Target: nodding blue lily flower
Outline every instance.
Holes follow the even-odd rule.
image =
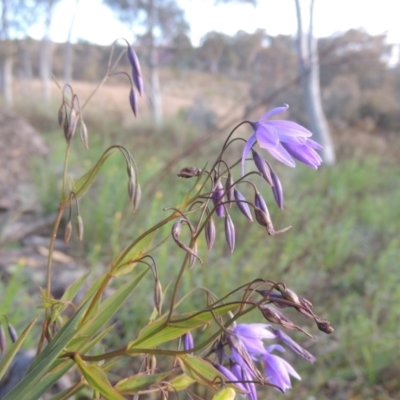
[[[289,107],[287,104],[282,107],[274,108],[266,113],[256,122],[252,123],[254,132],[245,145],[242,155],[242,175],[244,175],[244,161],[255,143],[257,141],[260,147],[265,149],[275,158],[279,161],[291,167],[295,167],[294,158],[316,170],[323,160],[315,150],[322,150],[322,146],[311,139],[312,133],[305,128],[298,124],[287,120],[267,120],[267,118],[285,112]]]
[[[291,384],[290,375],[297,379],[301,381],[301,378],[291,365],[283,359],[271,353],[274,350],[285,351],[283,347],[279,345],[271,345],[266,348],[266,352],[262,356],[265,372],[268,382],[279,387],[282,392],[284,392],[289,389],[291,389]]]

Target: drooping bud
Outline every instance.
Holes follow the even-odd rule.
[[[218,179],[219,180],[214,180],[214,189],[212,195],[212,199],[216,209],[216,215],[220,218],[225,216],[225,209],[223,204],[219,204],[223,201],[223,197],[224,191],[223,186],[220,180]]]
[[[65,108],[64,101],[63,101],[59,109],[58,114],[58,123],[60,127],[62,127],[64,123],[65,115]]]
[[[171,235],[177,245],[184,250],[191,256],[192,256],[200,261],[200,263],[203,263],[201,259],[197,254],[197,246],[196,242],[193,249],[190,248],[182,242],[180,241],[179,237],[181,233],[182,229],[182,222],[186,220],[180,219],[174,223],[171,230]],[[194,259],[190,258],[189,263],[190,263],[190,267],[192,267],[194,263]]]
[[[255,197],[254,205],[262,211],[266,215],[268,220],[271,220],[268,208],[267,207],[266,203],[262,196],[259,192],[256,192]]]
[[[6,336],[3,328],[0,324],[0,351],[3,355],[5,353],[6,349]]]
[[[292,302],[298,305],[301,305],[300,300],[296,293],[291,290],[287,288],[285,288],[285,289],[281,291],[283,298]]]
[[[316,358],[310,353],[292,339],[284,332],[278,329],[272,329],[273,332],[278,340],[286,345],[292,349],[292,350],[303,358],[312,363],[316,362]]]
[[[134,211],[136,211],[139,205],[141,199],[142,193],[141,188],[139,184],[138,183],[136,189],[135,193],[133,205]]]
[[[192,334],[190,332],[186,332],[182,337],[182,339],[183,347],[185,351],[192,350],[194,347],[194,342]]]
[[[78,237],[80,241],[83,241],[84,226],[82,217],[79,215],[78,214],[77,219]]]
[[[266,227],[268,230],[269,223],[270,225],[270,220],[269,220],[267,215],[260,209],[259,208],[255,208],[254,211],[256,219],[256,220],[260,225]]]
[[[191,166],[189,166],[181,169],[177,175],[179,177],[185,178],[189,178],[196,177],[200,175],[201,171],[199,168]]]
[[[226,241],[231,252],[232,253],[233,253],[235,245],[235,228],[232,220],[229,214],[227,214],[225,218],[225,233]]]
[[[140,64],[137,56],[136,53],[133,48],[129,45],[128,46],[127,53],[129,62],[132,68],[132,77],[136,87],[140,95],[144,94],[143,93],[143,81],[142,77]]]
[[[86,150],[89,150],[88,135],[88,133],[86,125],[82,119],[80,121],[80,137],[83,144]]]
[[[330,334],[334,332],[334,328],[332,326],[329,321],[319,318],[317,319],[316,320],[317,326],[319,330],[325,333]]]
[[[246,388],[245,387],[239,380],[244,380],[239,378],[234,374],[234,373],[224,366],[220,364],[213,363],[213,366],[221,373],[225,376],[227,380],[234,383],[237,387],[245,392],[247,392]]]
[[[64,237],[64,243],[68,243],[71,237],[72,233],[72,224],[71,220],[69,220],[65,228]]]
[[[229,171],[228,177],[226,181],[225,190],[229,206],[231,206],[234,198],[234,189],[235,191],[234,185],[234,181],[232,176],[230,172]]]
[[[275,200],[278,205],[280,209],[283,209],[283,200],[284,202],[283,189],[281,183],[276,173],[271,169],[271,175],[273,183],[272,190]]]
[[[131,204],[135,203],[134,202],[135,194],[135,184],[134,177],[130,176],[128,182],[128,193]]]
[[[154,291],[154,298],[155,308],[156,308],[159,315],[163,314],[162,313],[163,295],[162,287],[160,282],[159,279],[156,279],[156,281]]]
[[[212,217],[211,215],[205,225],[204,232],[205,230],[205,236],[208,249],[210,252],[212,249],[215,241],[216,235],[216,229],[214,221]]]
[[[237,205],[239,209],[242,213],[244,215],[252,222],[253,220],[249,205],[247,203],[243,195],[235,188],[234,189],[234,197]]]
[[[70,112],[68,124],[68,129],[67,133],[66,138],[67,143],[69,143],[73,136],[74,136],[78,122],[78,114],[77,110],[73,107],[72,107]]]
[[[19,336],[18,335],[14,327],[10,324],[8,324],[8,332],[12,342],[15,343],[18,339]]]
[[[63,128],[64,136],[67,142],[68,144],[70,139],[69,137],[68,139],[69,127],[69,123],[68,118],[64,118]]]
[[[252,151],[253,160],[258,170],[266,181],[267,181],[273,188],[274,184],[272,177],[272,171],[269,166],[265,159],[258,154],[253,148]]]
[[[129,94],[129,99],[130,105],[135,117],[137,117],[137,114],[138,108],[136,96],[134,91],[132,87]]]

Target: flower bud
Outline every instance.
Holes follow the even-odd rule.
[[[283,193],[283,189],[280,181],[278,177],[275,172],[271,169],[271,175],[273,183],[272,190],[275,200],[278,205],[280,209],[283,209],[283,202],[284,198]]]
[[[294,303],[295,304],[299,305],[301,304],[299,298],[296,293],[291,290],[287,288],[281,292],[284,299],[288,300]]]
[[[80,137],[83,144],[86,150],[89,150],[88,137],[88,133],[86,125],[82,119],[80,121]]]
[[[133,177],[129,177],[128,184],[128,193],[131,204],[135,203],[134,202],[135,194],[135,184],[134,179]]]
[[[192,166],[187,166],[189,167],[183,167],[185,168],[181,169],[177,175],[179,177],[185,178],[189,178],[196,177],[200,175],[201,171],[200,169]]]
[[[195,263],[198,258],[197,256],[198,252],[198,248],[197,243],[196,241],[191,249],[193,254],[190,256],[189,269],[192,269]]]
[[[258,170],[266,181],[273,187],[274,185],[273,180],[271,174],[272,172],[268,164],[265,160],[265,159],[260,156],[253,148],[252,151],[253,160]]]
[[[64,243],[68,243],[71,237],[72,231],[72,224],[71,220],[69,220],[65,228],[64,237]]]
[[[219,179],[214,181],[214,190],[211,196],[216,210],[216,215],[220,218],[225,216],[225,210],[224,205],[220,204],[223,200],[223,196],[224,190],[221,182]]]
[[[228,177],[226,181],[225,190],[229,206],[231,206],[232,203],[234,198],[234,189],[235,191],[234,185],[234,181],[232,176],[230,172],[229,171]]]
[[[65,115],[65,106],[63,101],[59,109],[58,114],[58,123],[60,127],[62,127],[64,123]]]
[[[6,349],[6,336],[3,328],[0,324],[0,351],[3,355],[5,353]]]
[[[68,124],[68,129],[66,137],[67,143],[69,143],[75,133],[78,121],[78,113],[76,109],[75,108],[71,108]]]
[[[210,252],[212,249],[215,241],[216,235],[216,229],[214,221],[212,217],[211,215],[205,225],[205,236],[208,249]]]
[[[243,195],[235,188],[234,189],[234,197],[237,205],[240,211],[252,222],[253,220],[251,212],[249,206],[246,201]]]
[[[139,184],[138,183],[136,189],[135,193],[133,205],[134,211],[136,211],[139,205],[141,199],[142,193],[141,188]]]
[[[259,192],[258,191],[255,195],[255,198],[254,205],[262,211],[266,216],[268,221],[270,221],[271,220],[269,212],[265,201]]]
[[[18,339],[19,336],[18,335],[14,327],[10,324],[8,324],[8,332],[12,342],[15,343]]]
[[[78,237],[81,242],[83,240],[84,226],[82,217],[79,214],[77,217],[78,236]]]
[[[137,117],[137,112],[138,108],[137,101],[133,88],[131,88],[129,96],[129,99],[130,105],[135,117]]]
[[[225,218],[225,234],[227,243],[231,253],[233,253],[235,245],[235,228],[232,220],[229,214],[227,214]]]
[[[186,332],[182,337],[183,347],[185,351],[186,351],[190,350],[194,348],[194,342],[192,334],[190,332]]]
[[[132,68],[132,77],[135,85],[140,95],[144,94],[143,93],[143,80],[141,74],[141,69],[139,61],[135,51],[134,50],[129,44],[128,46],[127,53],[129,62]]]
[[[319,318],[320,319],[316,320],[317,326],[319,330],[327,334],[330,334],[334,332],[334,328],[332,326],[329,321]]]

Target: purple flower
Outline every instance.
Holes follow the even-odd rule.
[[[272,345],[267,347],[266,352],[262,356],[265,372],[268,379],[268,382],[280,388],[282,392],[284,392],[289,389],[291,389],[291,384],[290,375],[297,379],[301,381],[301,378],[291,365],[283,359],[270,353],[274,350],[285,351],[282,346],[278,345]]]
[[[267,329],[270,326],[266,324],[259,324],[255,323],[253,324],[239,324],[234,327],[233,331],[236,336],[243,344],[249,354],[253,356],[257,354],[263,354],[266,352],[262,339],[274,339],[275,335]]]
[[[254,132],[245,145],[242,156],[242,175],[244,175],[244,162],[249,152],[257,140],[260,147],[265,149],[275,158],[279,161],[291,167],[295,167],[295,163],[294,158],[316,170],[323,160],[315,150],[322,150],[322,146],[310,139],[312,133],[305,128],[294,122],[283,120],[267,120],[268,117],[285,112],[289,106],[285,106],[272,109],[263,115],[258,122],[252,123]]]

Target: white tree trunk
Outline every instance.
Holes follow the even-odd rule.
[[[52,44],[49,39],[46,37],[42,39],[40,46],[40,64],[39,62],[40,75],[42,83],[42,98],[45,104],[49,104],[51,100],[51,90],[52,58]]]
[[[8,54],[9,55],[5,55],[1,67],[1,86],[2,94],[4,101],[7,106],[12,107],[13,105],[13,92],[12,88],[13,82],[13,75],[12,71],[13,67],[13,59],[12,55]]]
[[[71,83],[73,78],[73,47],[71,41],[72,33],[77,13],[78,9],[79,0],[76,0],[74,12],[71,21],[68,33],[67,41],[64,45],[64,83]]]
[[[323,146],[321,157],[326,165],[333,165],[336,160],[334,147],[326,118],[323,110],[321,98],[319,76],[319,63],[317,47],[317,41],[313,34],[312,24],[313,12],[313,0],[311,0],[309,28],[308,33],[303,30],[303,21],[300,4],[300,0],[295,0],[298,25],[298,56],[299,70],[308,117],[311,131],[315,140]]]

